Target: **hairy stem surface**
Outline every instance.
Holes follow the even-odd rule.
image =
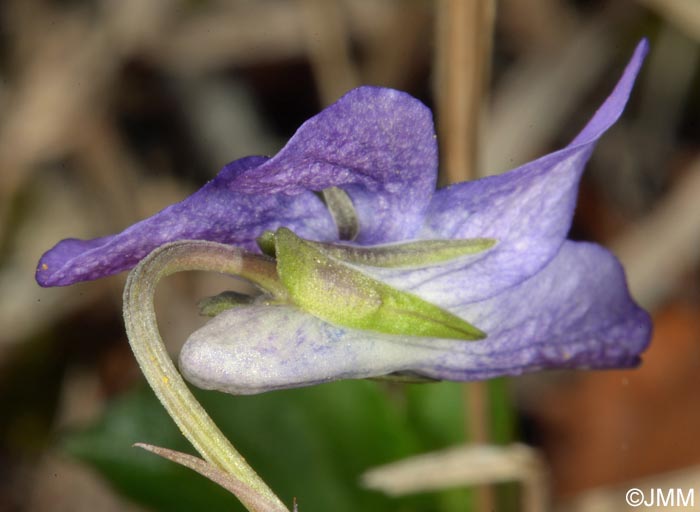
[[[213,271],[233,275],[247,279],[258,285],[275,299],[282,300],[287,294],[277,278],[274,260],[245,252],[237,248],[217,243],[200,241],[181,241],[162,246],[155,250],[130,273],[124,291],[124,315],[127,333],[132,349],[144,375],[160,401],[183,433],[205,460],[241,481],[258,494],[261,499],[254,499],[245,493],[236,495],[250,511],[288,511],[286,507],[230,443],[189,390],[168,353],[158,330],[153,300],[157,284],[162,278],[177,272],[194,270]]]

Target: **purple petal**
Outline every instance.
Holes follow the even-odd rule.
[[[410,345],[402,344],[403,337],[357,331],[337,327],[290,306],[253,306],[240,307],[223,312],[190,336],[180,353],[179,360],[180,371],[187,380],[200,388],[217,390],[235,394],[250,394],[285,388],[304,386],[346,378],[363,378],[386,374],[421,362],[424,357],[420,348],[417,354]]]
[[[266,161],[265,157],[249,157],[228,164],[217,176],[198,191],[181,202],[168,207],[151,217],[131,226],[119,234],[90,240],[67,239],[60,242],[42,256],[36,274],[37,282],[43,286],[62,286],[106,276],[131,268],[156,247],[170,241],[186,239],[200,239],[237,245],[257,252],[255,239],[263,230],[286,226],[305,238],[332,240],[338,238],[334,222],[322,202],[311,191],[294,195],[278,194],[255,195],[237,192],[229,185],[238,178]]]
[[[303,190],[320,190],[333,186],[343,188],[352,199],[359,218],[360,229],[356,242],[363,244],[374,244],[401,240],[413,237],[420,228],[425,210],[435,189],[437,166],[437,148],[431,113],[421,102],[402,92],[389,89],[365,86],[352,90],[335,103],[304,123],[281,151],[263,165],[239,178],[231,185],[243,190],[260,193],[276,192],[297,193]]]
[[[570,145],[563,149],[545,156],[507,173],[471,182],[464,182],[438,191],[431,202],[426,215],[426,222],[419,238],[459,238],[490,237],[498,240],[498,245],[477,261],[467,260],[468,268],[464,264],[424,270],[415,275],[395,272],[393,277],[385,271],[382,278],[411,290],[432,301],[436,296],[449,294],[452,298],[449,306],[489,297],[527,278],[548,262],[556,253],[569,230],[576,202],[579,179],[596,142],[621,114],[628,99],[634,82],[648,49],[647,41],[642,41],[638,46],[622,77],[611,94],[586,126]],[[454,272],[459,272],[459,287],[454,286]]]
[[[453,310],[489,334],[484,343],[458,346],[448,357],[443,354],[431,362],[428,375],[453,380],[465,380],[551,368],[614,368],[636,366],[639,362],[639,356],[647,347],[651,334],[651,321],[647,313],[636,305],[630,297],[621,265],[607,250],[595,244],[566,241],[557,254],[543,270],[524,282],[490,299]]]
[[[441,379],[469,380],[550,368],[605,368],[634,366],[649,342],[651,324],[648,315],[633,303],[627,291],[623,272],[618,262],[606,250],[594,244],[566,242],[557,255],[539,274],[494,298],[453,310],[488,333],[486,340],[470,342],[389,335],[337,327],[288,306],[257,306],[232,309],[216,317],[190,337],[180,355],[180,367],[187,379],[201,387],[242,394],[255,393],[280,388],[308,385],[343,378],[365,378],[403,370]]]

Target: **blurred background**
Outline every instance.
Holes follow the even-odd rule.
[[[583,180],[572,238],[598,241],[613,249],[626,266],[633,296],[654,315],[655,336],[639,370],[545,373],[481,384],[392,385],[370,382],[339,383],[248,398],[201,392],[200,398],[227,434],[287,504],[296,496],[301,510],[526,510],[528,490],[516,482],[472,489],[469,474],[456,484],[447,474],[441,489],[405,489],[399,498],[360,485],[361,475],[372,467],[472,440],[506,446],[517,439],[536,449],[523,458],[486,460],[509,467],[511,479],[533,482],[549,508],[565,511],[622,510],[627,487],[690,488],[700,482],[700,77],[700,3],[696,0],[435,0],[151,0],[3,0],[0,13],[0,511],[237,510],[237,501],[195,474],[130,447],[137,440],[190,451],[143,382],[126,341],[121,318],[121,295],[125,274],[66,288],[42,289],[32,279],[39,256],[63,237],[89,238],[113,233],[192,193],[227,162],[250,154],[274,154],[303,121],[356,85],[373,84],[403,89],[435,109],[444,170],[443,183],[502,172],[567,144],[610,91],[640,38],[649,37],[652,48],[624,116],[598,145]],[[178,275],[162,283],[157,304],[162,332],[174,352],[201,323],[194,302],[224,286],[212,275]],[[473,453],[464,453],[461,466],[480,467]]]

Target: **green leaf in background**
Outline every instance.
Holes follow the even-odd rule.
[[[407,386],[406,390],[407,404],[407,416],[416,433],[422,440],[424,447],[424,451],[434,451],[450,446],[464,443],[466,430],[464,402],[465,398],[464,385],[460,383],[448,382],[441,382],[436,384]],[[470,510],[474,508],[475,496],[471,489],[463,488],[447,490],[436,497],[436,501],[443,509],[452,510]]]
[[[517,437],[516,432],[516,418],[515,411],[512,405],[512,398],[508,386],[508,380],[504,378],[493,379],[488,382],[489,398],[489,413],[491,426],[490,431],[492,442],[498,444],[505,445],[515,441]]]
[[[365,381],[346,381],[308,388],[282,391],[252,396],[232,396],[215,392],[196,391],[196,395],[223,431],[288,506],[296,496],[301,512],[326,511],[342,512],[363,510],[414,512],[466,512],[470,498],[463,492],[450,492],[395,499],[360,488],[358,482],[360,474],[371,467],[463,441],[463,401],[459,385],[446,383],[415,386],[386,385]],[[128,497],[155,510],[174,511],[208,510],[213,512],[243,510],[234,498],[196,473],[130,446],[139,441],[193,453],[150,390],[140,389],[112,403],[99,423],[89,429],[66,436],[65,447],[69,452],[94,466],[118,489]]]

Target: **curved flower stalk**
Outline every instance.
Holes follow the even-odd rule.
[[[501,175],[436,190],[437,150],[431,114],[420,102],[402,92],[370,86],[355,89],[303,125],[274,158],[248,157],[227,165],[216,178],[190,197],[115,235],[87,241],[71,239],[60,242],[40,260],[36,279],[44,286],[58,286],[97,278],[130,268],[156,248],[170,241],[196,239],[224,243],[256,255],[263,249],[277,258],[276,269],[288,294],[281,300],[232,304],[189,338],[179,357],[183,376],[198,386],[236,393],[253,393],[347,378],[364,378],[399,374],[431,379],[470,380],[551,368],[607,368],[636,366],[650,338],[650,317],[631,300],[619,262],[601,246],[566,240],[575,207],[579,179],[597,141],[622,113],[647,50],[645,40],[639,44],[615,89],[575,139],[568,146]],[[463,340],[404,325],[386,330],[376,318],[386,304],[395,313],[441,322],[462,321]],[[297,264],[295,252],[280,250],[280,227],[296,235],[304,247],[319,251],[310,267]],[[474,240],[490,241],[473,250],[438,258],[435,242]],[[334,307],[323,307],[328,300],[354,296]],[[387,256],[392,264],[377,265],[377,254]],[[415,299],[431,307],[406,308]],[[407,242],[415,255],[403,262]],[[370,256],[352,259],[363,251]]]
[[[247,253],[235,247],[204,241],[169,243],[156,249],[130,273],[124,291],[124,317],[127,334],[135,356],[146,378],[157,397],[183,433],[206,461],[160,448],[147,445],[148,450],[191,468],[234,493],[250,511],[268,512],[280,512],[288,510],[221,432],[187,387],[174,365],[159,334],[153,302],[156,286],[163,277],[185,270],[207,270],[244,277],[256,284],[272,298],[282,298],[286,293],[277,280],[273,263],[268,258]]]

